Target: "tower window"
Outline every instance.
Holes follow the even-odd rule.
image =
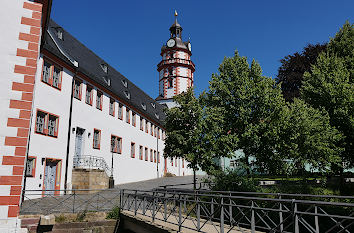
[[[167,81],[167,88],[170,88],[168,89],[173,88],[173,79],[171,78],[170,77]]]

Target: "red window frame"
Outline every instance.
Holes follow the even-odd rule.
[[[182,158],[182,168],[184,168],[184,158]]]
[[[132,111],[132,124],[135,128],[136,126],[136,113]]]
[[[140,145],[139,148],[139,159],[142,160],[143,160],[144,149],[142,145]]]
[[[103,93],[101,91],[97,90],[96,93],[96,108],[102,111],[103,99]],[[100,105],[101,106],[97,106],[97,99],[100,98]],[[100,94],[100,97],[99,96]]]
[[[150,132],[153,137],[154,135],[154,126],[151,122],[150,124],[151,128],[150,130],[152,131]]]
[[[130,124],[130,109],[126,107],[126,123]]]
[[[118,102],[118,119],[123,120],[123,105],[122,104]],[[119,114],[120,113],[122,114]]]
[[[46,84],[58,90],[61,90],[62,81],[62,77],[63,69],[62,67],[56,64],[51,60],[47,58],[43,58],[42,66],[41,81]],[[50,64],[50,72],[48,82],[45,82],[43,79],[44,63],[46,62]],[[60,71],[59,82],[58,87],[57,87],[53,85],[54,67],[58,68]]]
[[[101,130],[94,128],[93,135],[93,149],[96,149],[100,150],[100,146],[101,136]],[[96,148],[95,145],[95,141],[94,143],[95,137],[95,131],[99,132],[98,136],[99,136],[98,142],[98,146]]]
[[[109,112],[109,115],[113,116],[114,118],[115,114],[115,100],[112,98],[110,98],[109,106],[109,110],[110,112],[111,105],[113,101],[113,113],[112,114]]]
[[[149,148],[145,147],[145,161],[148,161],[148,149]]]
[[[155,149],[154,152],[154,163],[157,163],[157,154]]]
[[[47,136],[51,137],[56,138],[58,137],[59,125],[59,116],[40,109],[37,109],[36,113],[35,124],[35,133],[38,134]],[[43,131],[45,132],[39,132],[37,129],[37,122],[38,112],[43,112],[41,113],[45,114],[44,128]],[[54,116],[56,119],[56,128],[54,132],[54,135],[50,135],[48,134],[49,118],[50,116]]]
[[[135,144],[136,146],[135,142],[131,142],[131,157],[134,158],[135,158],[136,151]],[[134,151],[133,149],[134,147]]]
[[[92,106],[93,100],[93,87],[90,85],[86,85],[86,90],[85,99],[85,103]],[[88,89],[91,89],[90,94],[90,100],[88,103],[87,99],[87,95]]]
[[[82,86],[83,82],[77,78],[74,78],[73,89],[73,91],[74,95],[73,93],[74,98],[78,99],[79,100],[83,99],[82,98]],[[80,85],[79,86],[79,97],[76,97],[75,94],[76,93],[75,90],[76,86],[75,84],[77,81]]]
[[[149,126],[148,125],[149,123],[146,119],[145,124],[145,132],[148,133],[149,133]]]
[[[122,152],[122,138],[118,136],[111,134],[111,142],[113,137],[117,138],[117,143],[115,148],[113,148],[113,152],[116,153],[121,154]],[[119,139],[121,140],[118,140]]]
[[[150,162],[153,162],[153,149],[150,149]]]
[[[143,131],[144,131],[144,117],[143,119],[140,115],[140,130]]]

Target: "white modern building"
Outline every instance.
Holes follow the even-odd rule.
[[[166,45],[161,48],[162,61],[158,64],[159,80],[159,97],[155,100],[72,36],[70,33],[50,19],[51,6],[51,0],[19,0],[6,2],[0,10],[0,28],[2,32],[0,38],[0,159],[0,228],[7,229],[18,228],[19,205],[21,201],[21,191],[35,189],[43,190],[42,194],[51,193],[60,194],[60,190],[68,190],[76,187],[73,173],[82,169],[95,169],[104,171],[107,176],[111,176],[116,184],[138,181],[160,177],[168,172],[178,176],[191,175],[193,171],[187,168],[187,163],[181,159],[166,159],[163,155],[165,134],[163,123],[165,116],[162,109],[173,106],[172,97],[186,90],[193,85],[193,74],[195,67],[191,60],[191,46],[189,42],[183,42],[181,36],[182,28],[176,21],[170,28],[171,33]]]

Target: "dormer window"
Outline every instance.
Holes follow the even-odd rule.
[[[103,78],[107,85],[110,86],[111,86],[111,78],[106,76],[103,77]]]
[[[130,99],[130,93],[128,91],[124,91],[125,96],[129,99]]]
[[[147,104],[143,103],[141,105],[144,110],[146,110],[146,105]]]
[[[58,39],[63,40],[63,29],[60,27],[56,28],[56,30]]]
[[[128,84],[126,80],[123,79],[122,82],[123,86],[127,87]]]
[[[108,68],[107,64],[103,63],[101,65],[102,70],[106,73],[108,73]]]
[[[155,108],[156,108],[156,107],[155,103],[151,102],[152,107]]]

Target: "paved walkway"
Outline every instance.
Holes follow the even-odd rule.
[[[162,228],[167,229],[174,231],[179,232],[178,225],[178,217],[171,215],[168,217],[167,222],[163,221],[163,214],[160,212],[156,213],[155,219],[152,223],[152,216],[150,212],[146,212],[145,216],[139,213],[135,216],[133,211],[124,210],[122,213],[123,214],[133,218],[136,218],[145,222],[156,225]],[[220,233],[221,231],[220,223],[215,222],[211,221],[207,221],[204,219],[200,219],[200,227],[201,227],[199,232],[216,233]],[[196,232],[196,219],[190,217],[186,218],[183,214],[182,218],[183,220],[183,227],[181,228],[181,232],[188,233],[192,233]],[[235,226],[232,229],[229,225],[225,224],[224,225],[223,231],[230,233],[251,233],[251,230]],[[255,231],[255,233],[263,233],[259,231]]]
[[[165,177],[153,179],[137,182],[122,184],[115,186],[116,188],[123,189],[127,189],[146,190],[150,190],[158,188],[167,185],[177,185],[179,186],[174,186],[175,188],[177,187],[178,188],[193,189],[193,184],[192,186],[193,180],[193,176],[178,176],[174,177]],[[197,176],[197,183],[201,182],[203,178],[203,176]],[[188,183],[191,185],[179,185],[177,184],[185,184]]]

